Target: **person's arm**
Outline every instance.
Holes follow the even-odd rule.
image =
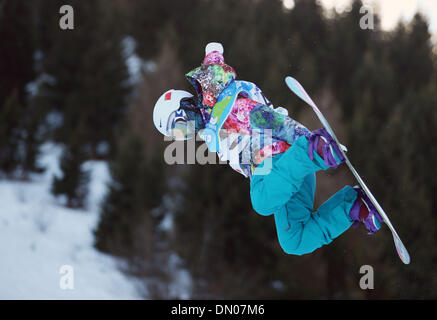
[[[187,79],[195,89],[202,109],[210,111],[214,106],[219,95],[230,82],[236,78],[236,74],[233,68],[225,63],[223,53],[223,46],[219,43],[209,43],[205,49],[205,56],[200,67],[198,67],[192,70],[185,75]]]
[[[272,137],[292,145],[299,136],[304,135],[309,135],[310,131],[300,123],[283,113],[262,104],[259,104],[253,108],[250,113],[250,120],[252,129],[257,129],[261,130],[270,129],[272,130]]]

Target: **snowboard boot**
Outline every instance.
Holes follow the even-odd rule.
[[[349,213],[349,217],[354,221],[354,226],[357,226],[360,222],[364,223],[365,227],[369,232],[369,234],[373,234],[377,232],[380,228],[383,220],[373,204],[360,186],[355,186],[354,189],[357,193],[357,199],[351,209]]]
[[[313,132],[312,132],[309,138],[308,151],[310,159],[313,160],[314,156],[313,151],[316,151],[319,156],[324,160],[326,166],[337,168],[340,164],[345,162],[345,158],[341,152],[339,146],[325,128],[322,128]]]

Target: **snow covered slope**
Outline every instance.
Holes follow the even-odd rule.
[[[101,253],[93,248],[93,231],[98,219],[98,204],[106,190],[106,183],[109,178],[107,163],[100,161],[90,161],[84,164],[92,171],[88,210],[73,210],[63,207],[50,193],[50,184],[53,174],[60,174],[58,160],[61,149],[53,144],[44,144],[43,155],[40,161],[47,169],[44,174],[32,176],[32,182],[23,182],[0,180],[0,299],[141,299],[136,290],[136,281],[123,274],[117,267],[118,261],[112,257]],[[65,273],[60,272],[63,265],[71,266],[73,271],[74,289],[61,289],[60,282]]]

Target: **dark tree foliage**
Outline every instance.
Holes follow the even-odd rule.
[[[39,143],[34,136],[38,123],[31,119],[34,108],[30,107],[28,91],[26,87],[35,77],[34,59],[36,44],[34,29],[34,19],[33,10],[30,2],[22,1],[3,0],[0,4],[0,128],[0,170],[10,175],[15,169],[20,169],[22,173],[21,177],[25,176],[28,171],[36,170],[35,160],[37,156]]]
[[[0,167],[3,172],[10,173],[16,168],[19,162],[19,156],[18,151],[21,140],[21,123],[20,118],[23,112],[23,107],[19,100],[18,90],[14,90],[6,100],[3,103],[0,110]]]
[[[177,208],[175,219],[176,230],[174,236],[174,246],[181,254],[196,280],[196,287],[193,293],[198,297],[213,297],[244,298],[248,291],[254,290],[259,287],[264,287],[266,291],[254,292],[253,298],[268,297],[272,292],[270,282],[274,275],[263,270],[273,270],[277,260],[275,249],[277,245],[274,231],[273,220],[265,219],[253,212],[249,199],[249,187],[241,176],[228,174],[230,169],[224,165],[209,165],[192,167],[186,181],[182,192],[183,200]]]
[[[59,26],[59,8],[64,3],[58,2],[49,4],[44,1],[39,2],[40,19],[37,25],[43,34],[39,37],[39,43],[42,54],[42,70],[43,76],[36,101],[50,113],[55,112],[62,118],[62,124],[57,126],[52,134],[53,138],[67,147],[61,164],[64,175],[63,179],[54,179],[53,190],[55,194],[68,194],[69,205],[75,207],[83,207],[87,180],[81,178],[82,173],[79,168],[84,161],[91,158],[108,158],[114,148],[114,135],[125,114],[130,87],[128,80],[128,73],[123,49],[124,25],[121,16],[112,2],[99,1],[72,1],[68,3],[74,8],[74,30],[62,30]],[[80,137],[80,146],[76,138],[71,140],[71,136]]]
[[[0,49],[0,101],[5,101],[15,88],[18,92],[19,102],[23,104],[25,102],[26,94],[25,87],[34,77],[33,59],[35,43],[32,31],[32,13],[30,3],[23,1],[3,0],[0,8],[0,40],[1,44]]]
[[[75,143],[71,143],[64,148],[60,161],[60,166],[62,173],[62,177],[54,176],[52,182],[52,193],[55,195],[62,195],[66,197],[66,205],[71,208],[83,208],[86,204],[86,198],[88,191],[88,183],[90,178],[89,173],[83,166],[86,156],[82,149],[82,146],[77,142]]]
[[[160,216],[153,213],[153,210],[161,204],[165,181],[161,153],[157,151],[155,156],[145,156],[141,138],[133,136],[129,136],[123,139],[119,147],[116,158],[111,163],[111,171],[112,181],[109,186],[109,191],[102,207],[100,222],[95,232],[96,238],[96,247],[103,251],[118,255],[132,257],[137,255],[146,256],[152,253],[154,235],[157,231],[156,227],[160,220]],[[145,244],[150,252],[138,252],[138,245],[144,245],[137,242],[139,234],[147,233],[150,237],[149,243]]]
[[[52,110],[60,112],[63,117],[63,123],[55,133],[56,140],[67,144],[69,135],[77,129],[80,123],[84,123],[84,137],[83,144],[87,146],[90,157],[104,157],[108,154],[99,154],[98,143],[105,142],[111,146],[114,141],[113,133],[115,128],[121,121],[126,108],[127,96],[129,92],[127,67],[124,60],[122,43],[123,37],[123,22],[111,2],[99,1],[73,1],[69,4],[74,8],[75,20],[75,28],[71,30],[61,30],[56,19],[56,24],[50,25],[52,38],[43,42],[51,44],[47,49],[43,62],[43,72],[49,76],[50,80],[45,82],[40,91],[40,99],[46,102]],[[60,16],[58,11],[51,13]]]

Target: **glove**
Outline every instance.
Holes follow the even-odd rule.
[[[221,43],[215,42],[211,42],[207,44],[205,48],[205,55],[207,55],[212,52],[215,51],[219,51],[222,55],[224,51],[224,49]]]
[[[288,110],[282,107],[278,107],[273,110],[277,111],[279,113],[283,114],[284,116],[288,116]]]

